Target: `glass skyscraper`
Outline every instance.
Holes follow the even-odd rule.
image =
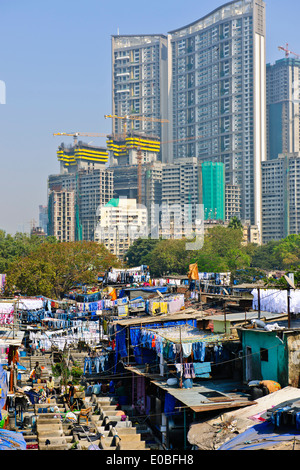
[[[238,185],[241,189],[241,217],[261,227],[261,162],[266,159],[266,91],[265,78],[266,74],[265,49],[265,6],[262,0],[241,0],[225,4],[203,18],[179,29],[170,32],[168,37],[172,68],[171,75],[171,94],[169,98],[169,115],[172,119],[170,129],[173,146],[172,159],[195,156],[201,161],[216,161],[225,163],[225,184]]]
[[[168,119],[169,123],[163,126],[164,131],[168,131],[167,144],[163,147],[165,154],[164,160],[170,163],[183,158],[197,158],[198,162],[222,162],[225,167],[225,184],[239,186],[241,193],[241,218],[249,221],[261,231],[262,206],[261,187],[261,162],[266,160],[266,65],[265,42],[265,3],[261,0],[238,0],[225,4],[198,20],[188,25],[169,32],[165,43],[163,68],[166,81],[162,80],[159,92],[152,83],[153,92],[161,102],[160,107],[165,109],[167,99],[167,115],[160,116]],[[135,84],[137,96],[148,97],[143,91],[140,70],[150,70],[154,63],[153,59],[144,57],[142,66],[135,68],[134,61],[139,59],[146,49],[145,36],[119,37],[113,36],[113,111],[124,115],[134,111],[144,116],[145,111],[141,101],[138,109],[131,106]],[[114,131],[120,130],[115,122]],[[120,67],[119,61],[123,62],[124,68]],[[150,37],[147,47],[151,47]]]

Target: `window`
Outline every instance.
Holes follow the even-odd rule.
[[[261,361],[269,362],[268,361],[268,349],[262,348],[260,348],[260,357]]]

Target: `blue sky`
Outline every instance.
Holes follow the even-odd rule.
[[[55,151],[63,139],[53,136],[53,132],[88,132],[109,133],[111,129],[111,120],[105,120],[104,115],[111,113],[111,34],[141,34],[166,33],[200,18],[226,2],[219,0],[188,0],[184,1],[170,0],[152,0],[148,2],[133,0],[108,2],[101,0],[41,0],[0,0],[0,79],[6,84],[6,103],[0,105],[0,229],[13,234],[17,231],[28,231],[33,218],[38,224],[38,205],[47,203],[47,176],[60,171]],[[299,23],[300,3],[295,0],[266,0],[267,16],[267,62],[272,62],[285,56],[277,47],[288,42],[291,50],[300,53],[300,42]],[[105,145],[105,139],[95,138],[94,144]],[[73,142],[70,137],[65,139],[66,144]]]

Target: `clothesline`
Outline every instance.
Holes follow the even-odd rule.
[[[50,350],[54,344],[57,348],[63,350],[67,344],[67,346],[72,345],[78,345],[79,341],[84,341],[88,344],[92,346],[99,343],[99,330],[94,322],[81,322],[79,321],[77,325],[66,329],[58,330],[51,332],[30,332],[29,338],[32,342],[33,349],[39,349]]]
[[[261,310],[274,313],[287,313],[287,290],[269,289],[260,289],[260,306]],[[300,313],[300,290],[290,290],[290,312],[295,313],[295,314]],[[255,310],[258,310],[258,289],[253,289],[251,293],[253,296],[252,308]]]
[[[199,330],[195,328],[191,328],[187,326],[177,326],[163,329],[159,328],[159,332],[154,328],[143,328],[144,330],[161,337],[166,340],[176,343],[183,343],[190,342],[190,343],[202,341],[209,342],[221,342],[224,338],[224,334],[202,334]]]

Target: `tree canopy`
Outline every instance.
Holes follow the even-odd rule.
[[[6,233],[2,230],[0,230],[0,273],[6,273],[10,264],[17,258],[22,257],[27,255],[34,250],[44,242],[45,240],[35,235],[31,236],[27,234],[17,232],[14,236]],[[53,237],[47,237],[47,243],[57,243],[57,240]]]
[[[129,262],[133,260],[140,262],[137,264],[146,264],[150,266],[150,271],[153,275],[158,276],[165,274],[186,274],[190,263],[197,262],[200,271],[217,272],[231,271],[250,265],[251,258],[242,242],[243,233],[239,228],[228,228],[221,226],[217,226],[208,230],[204,238],[204,244],[201,250],[187,250],[186,247],[187,240],[183,239],[147,240],[138,240],[131,246],[127,254],[129,266],[134,266]]]
[[[199,271],[210,272],[218,272],[233,271],[250,265],[250,257],[247,253],[245,247],[242,243],[242,239],[243,235],[241,229],[221,226],[217,226],[208,230],[208,231],[204,238],[204,244],[202,249],[194,253],[194,262],[197,262]]]
[[[145,265],[149,265],[151,258],[151,253],[159,241],[158,239],[143,238],[139,238],[130,246],[126,254],[126,259],[128,266],[132,267],[139,266],[143,264]]]
[[[73,287],[79,284],[97,283],[97,275],[112,266],[119,267],[121,262],[113,255],[101,244],[85,241],[87,242],[68,242],[55,244],[47,242],[41,243],[35,250],[31,251],[28,255],[16,258],[10,265],[7,274],[7,290],[12,293],[20,291],[23,295],[42,295],[53,298],[61,299]]]
[[[186,240],[184,239],[163,239],[157,243],[149,255],[149,265],[151,274],[157,276],[171,274],[186,274],[188,271],[188,267],[191,257],[191,251],[185,250]]]
[[[228,225],[228,229],[229,228],[239,229],[242,230],[243,226],[241,221],[235,216],[230,220],[230,221]]]

